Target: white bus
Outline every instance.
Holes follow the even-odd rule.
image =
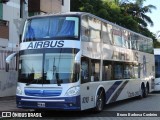
[[[93,108],[97,111],[102,111],[104,104],[108,104],[114,102],[137,96],[142,98],[147,96],[154,88],[154,83],[153,83],[155,71],[154,66],[153,43],[152,39],[146,37],[119,26],[88,13],[72,13],[37,16],[29,18],[26,20],[23,33],[22,40],[20,44],[20,50],[18,54],[19,58],[19,70],[17,90],[16,94],[17,98],[17,107],[22,108],[40,109],[67,110],[84,110]],[[13,55],[7,58],[9,62]]]
[[[155,82],[154,91],[160,91],[160,49],[158,48],[156,49],[154,49],[155,61]]]

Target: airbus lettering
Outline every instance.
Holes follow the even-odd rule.
[[[137,61],[138,61],[138,52],[132,52],[132,54],[127,52],[128,51],[123,52],[125,51],[113,51],[112,58],[113,59],[119,60],[123,60],[127,61],[131,60],[134,61],[132,60]]]
[[[64,46],[64,41],[60,41],[62,40],[58,41],[53,40],[51,41],[44,41],[32,42],[28,45],[27,49],[32,49],[45,48],[59,48]]]

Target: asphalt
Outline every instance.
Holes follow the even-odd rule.
[[[0,97],[0,112],[7,111],[24,111],[24,109],[20,109],[16,107],[16,96],[10,96],[8,97]]]

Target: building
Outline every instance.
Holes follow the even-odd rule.
[[[29,16],[40,14],[51,13],[56,13],[65,12],[69,12],[70,10],[70,0],[28,0],[28,8]]]
[[[70,0],[0,0],[0,57],[0,97],[9,96],[15,95],[16,91],[16,85],[18,76],[17,67],[17,62],[16,58],[12,61],[9,67],[9,72],[6,72],[5,68],[6,68],[5,60],[8,55],[14,52],[19,50],[19,43],[21,36],[24,23],[25,19],[29,16],[31,16],[39,14],[53,13],[68,12],[70,11]]]

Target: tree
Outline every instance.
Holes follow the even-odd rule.
[[[102,0],[71,0],[71,11],[76,11],[87,12],[97,15],[97,11],[98,13],[100,9],[101,10],[102,7],[103,9],[103,4]]]
[[[123,9],[123,11],[124,11],[126,15],[130,15],[133,16],[133,17],[142,27],[146,27],[148,26],[147,22],[148,23],[152,26],[153,26],[153,22],[150,17],[145,14],[148,13],[152,13],[152,9],[156,9],[156,7],[152,5],[143,6],[143,2],[146,0],[137,0],[133,3],[127,3],[129,4],[124,3],[120,5]]]
[[[124,27],[136,32],[137,32],[151,38],[155,41],[156,41],[155,35],[147,29],[148,24],[153,25],[153,22],[150,17],[146,15],[147,12],[151,13],[152,11],[152,9],[156,9],[156,7],[152,5],[143,6],[143,2],[146,0],[134,0],[133,2],[129,2],[132,0],[71,0],[71,11],[77,11],[88,12],[107,20]]]

